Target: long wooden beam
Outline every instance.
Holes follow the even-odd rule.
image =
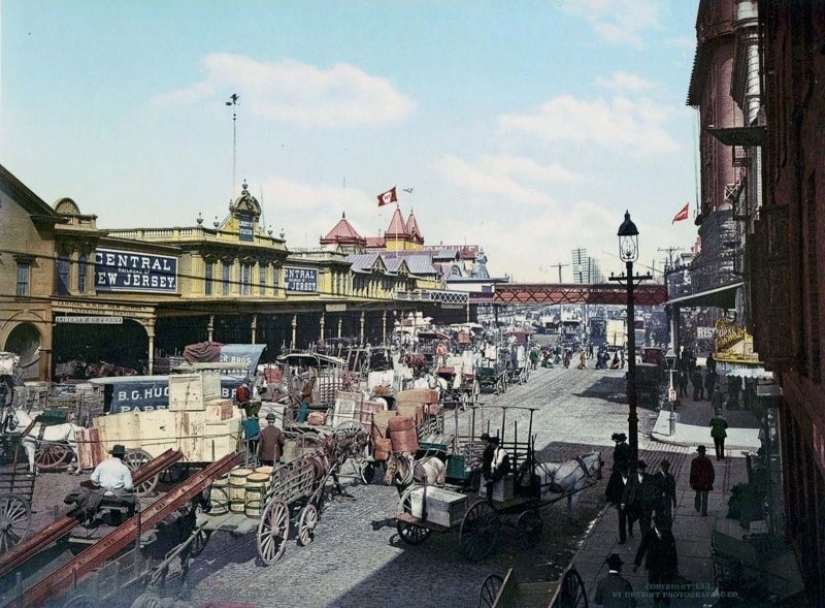
[[[514,305],[537,304],[547,305],[564,304],[582,304],[627,305],[627,287],[623,284],[561,284],[503,283],[495,285],[494,304],[501,305]],[[634,301],[636,305],[648,306],[664,304],[668,298],[665,285],[643,283],[634,286]]]
[[[236,453],[227,455],[196,473],[144,510],[133,517],[96,543],[82,552],[69,562],[28,589],[24,594],[24,605],[28,607],[38,607],[51,597],[66,592],[74,581],[80,581],[94,570],[135,541],[139,530],[145,531],[151,529],[189,500],[209,486],[214,479],[225,474],[242,461],[242,454]],[[8,608],[16,605],[17,598],[8,603]]]
[[[63,516],[1,557],[0,558],[0,577],[4,576],[27,561],[58,540],[69,533],[78,523],[77,518],[70,516]],[[138,469],[133,476],[133,485],[138,486],[169,467],[180,459],[183,455],[180,451],[169,449]]]

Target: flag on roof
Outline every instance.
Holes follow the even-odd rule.
[[[392,202],[396,202],[397,200],[396,187],[394,186],[389,190],[381,194],[377,195],[378,201],[378,206],[383,206]]]
[[[689,202],[673,217],[672,223],[688,219],[689,209]]]

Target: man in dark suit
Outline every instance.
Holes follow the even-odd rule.
[[[644,461],[640,460],[635,463],[635,468],[631,472],[624,491],[622,502],[622,508],[626,511],[629,535],[633,536],[633,524],[637,519],[642,536],[650,529],[652,514],[655,504],[655,489],[652,477],[645,472],[646,466]]]
[[[667,586],[672,585],[678,573],[678,559],[675,540],[669,525],[662,517],[656,517],[654,525],[643,537],[635,557],[633,570],[635,573],[645,557],[645,567],[648,572],[649,591],[653,591],[654,607],[661,607],[671,605],[666,591]]]
[[[621,576],[621,569],[623,562],[618,554],[613,553],[606,560],[609,570],[609,574],[598,582],[594,598],[595,605],[607,608],[634,608],[637,604],[630,582]]]
[[[673,511],[677,506],[675,477],[669,472],[670,466],[669,460],[663,459],[660,465],[659,470],[654,476],[654,480],[656,487],[656,505],[654,508],[655,516],[659,516],[665,519],[672,524],[673,518]]]

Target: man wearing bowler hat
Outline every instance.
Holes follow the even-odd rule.
[[[116,444],[109,452],[111,457],[99,464],[92,473],[90,480],[95,486],[104,490],[104,496],[112,496],[120,500],[129,510],[129,516],[133,515],[138,506],[134,492],[132,476],[130,470],[123,462],[126,452],[124,445]]]
[[[595,605],[607,608],[634,608],[637,604],[630,582],[620,575],[623,562],[619,554],[613,553],[606,560],[609,570],[609,574],[598,582],[594,598]]]
[[[695,492],[695,510],[701,513],[701,516],[707,516],[707,510],[708,496],[709,492],[713,490],[713,483],[715,479],[715,472],[714,467],[710,459],[705,456],[706,450],[705,445],[699,445],[696,450],[699,454],[692,460],[690,474],[690,486]]]
[[[259,461],[262,465],[273,466],[281,461],[285,440],[283,434],[279,428],[275,425],[276,417],[274,413],[270,412],[266,415],[267,426],[260,431],[257,452]]]

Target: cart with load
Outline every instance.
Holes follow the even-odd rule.
[[[470,561],[478,561],[491,555],[499,542],[502,528],[506,525],[513,528],[521,545],[527,548],[534,547],[539,542],[543,527],[540,509],[565,498],[571,508],[576,494],[593,485],[601,478],[601,458],[599,452],[592,452],[563,463],[538,462],[535,457],[535,439],[532,435],[533,408],[504,407],[501,429],[505,428],[507,409],[524,409],[530,412],[527,439],[520,442],[516,423],[512,442],[500,439],[501,446],[507,451],[512,471],[497,482],[490,497],[486,496],[486,486],[482,484],[477,493],[466,493],[424,484],[413,484],[401,493],[396,518],[396,529],[401,539],[411,545],[421,544],[434,532],[459,531],[459,550]]]
[[[435,370],[442,393],[442,402],[445,407],[461,407],[462,410],[466,410],[467,406],[477,404],[480,388],[476,372],[478,365],[477,353],[467,349],[460,356],[452,355],[447,358],[444,365],[437,367]]]

